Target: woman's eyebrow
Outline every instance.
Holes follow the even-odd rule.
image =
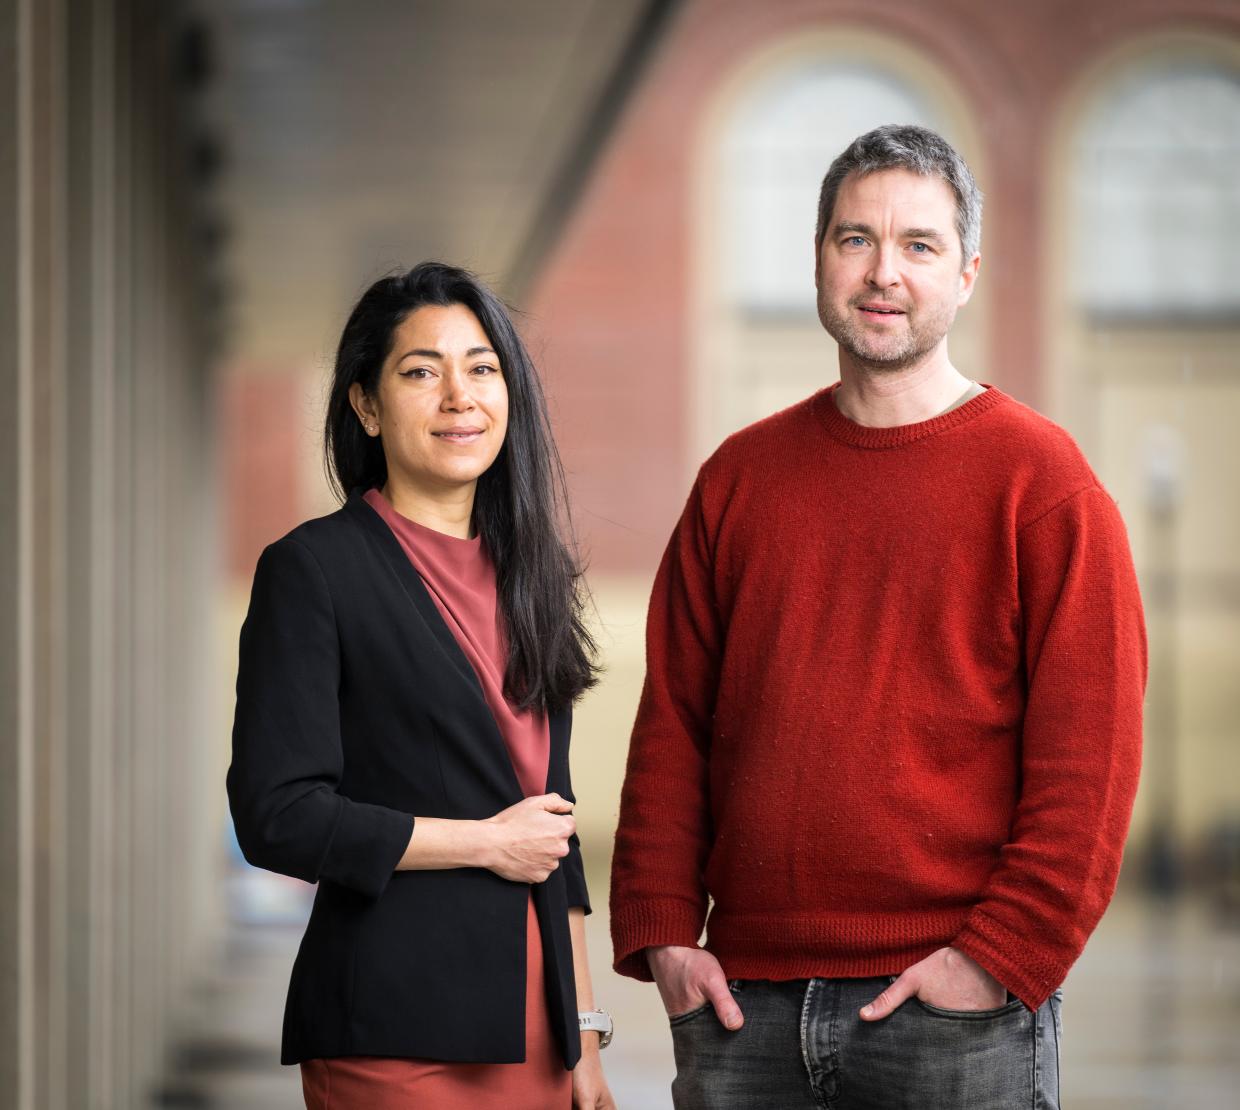
[[[401,360],[410,357],[423,357],[443,360],[445,357],[441,351],[427,348],[416,348],[408,351],[401,356]],[[473,357],[482,354],[497,354],[492,348],[485,346],[470,347],[465,353],[467,357]]]

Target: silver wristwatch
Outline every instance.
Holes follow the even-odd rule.
[[[578,1017],[580,1032],[595,1031],[600,1034],[599,1049],[606,1048],[611,1042],[614,1032],[614,1023],[610,1014],[601,1009],[587,1012],[579,1012]]]

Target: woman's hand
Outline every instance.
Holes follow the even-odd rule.
[[[480,823],[487,831],[490,843],[484,866],[503,878],[516,882],[539,883],[547,878],[569,851],[568,840],[576,831],[571,804],[556,793],[527,798]]]
[[[616,1110],[616,1104],[609,1090],[601,1066],[598,1034],[588,1030],[581,1033],[582,1055],[572,1074],[573,1110]]]

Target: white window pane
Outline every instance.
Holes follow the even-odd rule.
[[[832,160],[859,134],[886,123],[914,123],[942,130],[922,100],[896,76],[873,66],[832,64],[823,60],[774,77],[739,109],[724,137],[719,160],[725,234],[723,254],[729,298],[735,306],[748,311],[814,314],[813,242],[820,182]]]
[[[1088,309],[1104,312],[1153,315],[1231,312],[1240,310],[1240,284],[1230,263],[1240,249],[1240,79],[1234,74],[1208,67],[1188,68],[1181,66],[1137,73],[1116,84],[1088,113],[1078,139],[1073,281],[1077,298]]]

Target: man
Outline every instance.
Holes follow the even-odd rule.
[[[919,127],[887,126],[857,138],[829,168],[820,195],[815,270],[820,320],[839,346],[840,384],[731,436],[702,467],[658,572],[649,612],[647,676],[631,745],[613,867],[612,926],[618,972],[656,981],[673,1026],[677,1108],[992,1108],[1058,1106],[1059,986],[1112,895],[1138,777],[1145,649],[1140,603],[1122,520],[1068,434],[996,389],[968,381],[949,361],[946,334],[978,278],[981,198],[967,166],[940,136]]]

